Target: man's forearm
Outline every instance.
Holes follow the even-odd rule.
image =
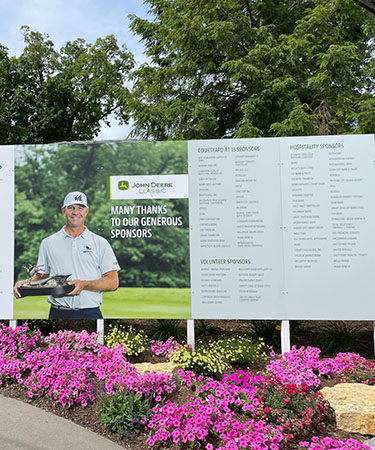
[[[68,283],[75,285],[75,289],[67,295],[79,295],[82,290],[86,290],[96,292],[104,292],[115,291],[118,287],[119,284],[118,279],[117,271],[111,271],[104,274],[100,279],[94,280],[73,280]]]
[[[118,285],[115,281],[110,279],[107,277],[102,277],[102,278],[95,280],[82,280],[84,284],[83,290],[84,289],[85,290],[97,292],[106,292],[113,291],[117,289]]]

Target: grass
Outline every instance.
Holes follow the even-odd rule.
[[[103,293],[103,303],[101,308],[104,318],[119,318],[170,319],[174,318],[183,319],[191,319],[190,289],[158,288],[120,288],[115,292]],[[49,306],[44,296],[40,297],[36,296],[34,297],[28,297],[14,300],[14,319],[43,319],[48,318]]]

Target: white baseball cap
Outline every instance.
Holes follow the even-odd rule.
[[[63,203],[63,207],[72,206],[70,205],[77,204],[82,205],[86,207],[87,207],[87,198],[85,194],[81,192],[77,191],[75,191],[67,194],[65,198]]]

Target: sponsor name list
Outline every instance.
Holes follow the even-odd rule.
[[[276,248],[280,250],[281,241],[274,238],[280,234],[280,206],[278,151],[277,142],[264,140],[249,141],[231,140],[208,144],[197,141],[189,144],[189,170],[190,178],[189,202],[191,233],[192,309],[193,317],[210,317],[214,309],[216,317],[245,317],[249,314],[262,316],[265,303],[279,290],[280,275],[277,267],[281,260],[264,257]],[[264,169],[269,172],[271,181],[265,190],[263,173]]]

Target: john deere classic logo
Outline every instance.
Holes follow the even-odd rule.
[[[118,189],[124,191],[129,189],[129,182],[126,180],[122,180],[118,182]]]

